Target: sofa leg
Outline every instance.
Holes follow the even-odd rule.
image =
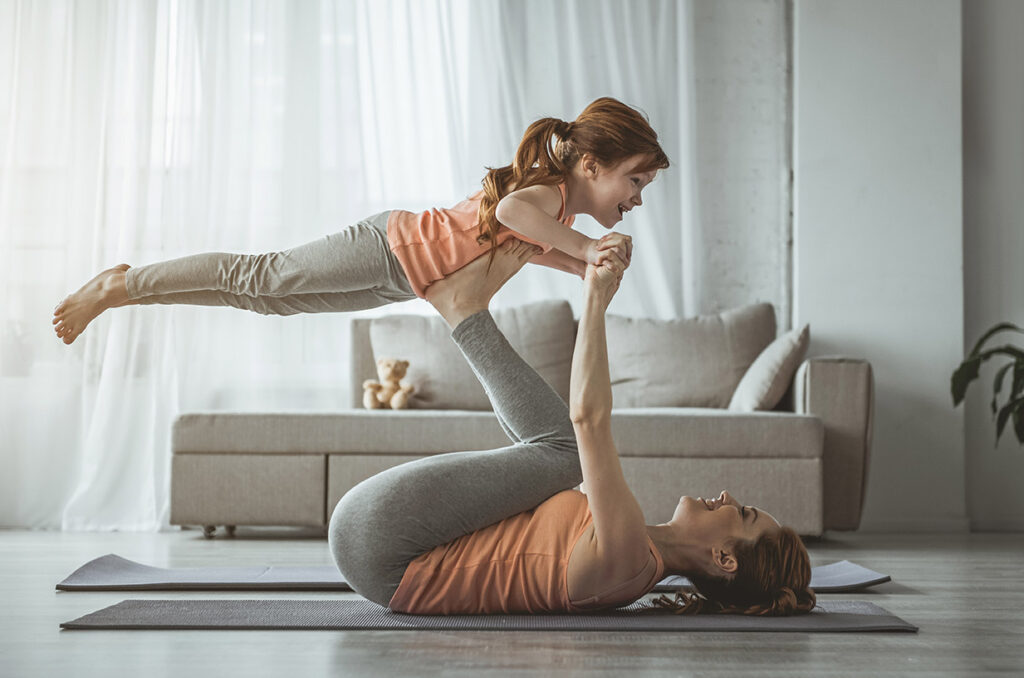
[[[227,536],[230,538],[235,538],[236,525],[226,525],[225,527]]]
[[[207,539],[212,539],[216,530],[216,525],[203,525],[203,536]]]

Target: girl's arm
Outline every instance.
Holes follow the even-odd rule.
[[[555,218],[561,208],[561,196],[557,186],[537,185],[511,192],[500,200],[495,210],[495,218],[509,228],[533,240],[549,244],[555,249],[586,263],[597,262],[598,241],[565,226]]]
[[[649,557],[644,517],[639,504],[626,483],[612,436],[610,420],[612,403],[605,328],[605,311],[617,288],[622,264],[605,264],[601,266],[588,266],[586,273],[586,293],[572,361],[570,392],[570,413],[577,439],[584,481],[595,528],[596,549],[600,570],[610,579],[633,576],[646,564]]]
[[[556,249],[552,249],[548,253],[535,255],[530,259],[530,263],[542,265],[562,271],[574,274],[582,278],[586,270],[586,262],[583,261]]]

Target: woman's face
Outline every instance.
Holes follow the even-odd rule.
[[[740,539],[754,541],[763,535],[780,527],[779,523],[773,516],[759,509],[742,505],[727,492],[723,490],[717,498],[709,499],[682,496],[669,523],[681,528],[686,535],[687,541],[715,546],[720,546],[733,539]]]

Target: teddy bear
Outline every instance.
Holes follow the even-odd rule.
[[[413,385],[401,383],[401,379],[405,376],[409,365],[408,361],[391,358],[380,358],[376,363],[379,381],[367,380],[363,382],[363,404],[366,409],[405,409],[408,405],[408,399],[415,390]]]

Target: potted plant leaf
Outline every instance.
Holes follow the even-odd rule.
[[[1024,348],[1008,343],[999,347],[983,350],[983,345],[996,333],[1004,331],[1013,331],[1024,334],[1024,329],[1005,321],[990,328],[981,338],[970,353],[953,373],[951,379],[951,389],[954,407],[958,406],[963,399],[970,383],[979,376],[979,370],[981,363],[996,355],[1004,355],[1010,357],[1011,361],[1001,366],[995,375],[991,405],[991,410],[996,423],[996,446],[1007,422],[1012,418],[1014,431],[1019,442],[1024,444]],[[1005,402],[1001,406],[997,403],[1005,377],[1012,371],[1010,392]]]

